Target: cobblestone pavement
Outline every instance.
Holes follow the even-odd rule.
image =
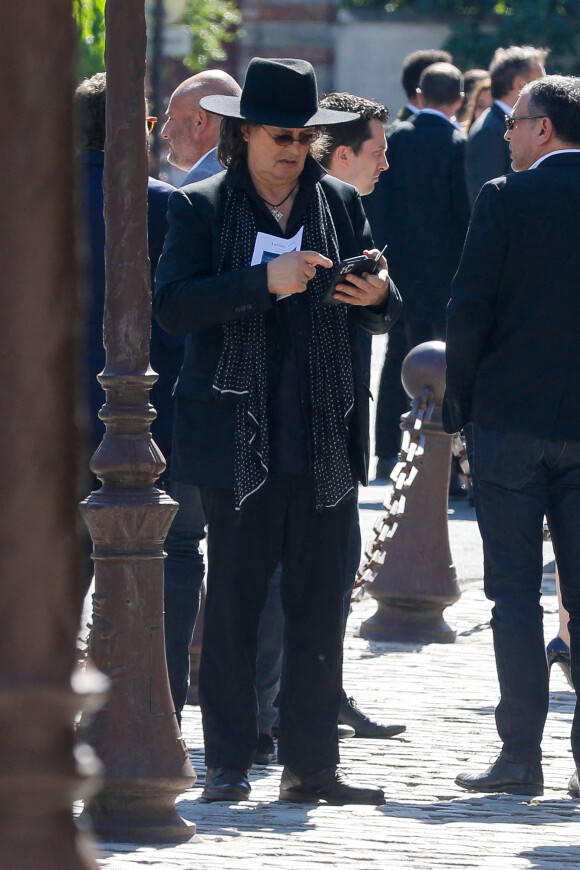
[[[355,635],[360,623],[374,611],[375,604],[369,596],[355,606],[350,618],[345,651],[344,684],[363,709],[384,720],[406,722],[407,733],[387,741],[350,739],[341,742],[342,765],[352,777],[383,786],[388,800],[384,807],[338,807],[283,804],[277,801],[281,768],[274,764],[251,771],[252,800],[238,804],[203,804],[199,800],[204,774],[199,708],[185,708],[183,728],[199,782],[177,801],[180,814],[197,825],[198,835],[192,843],[168,847],[102,844],[98,855],[101,866],[110,870],[137,868],[211,868],[217,870],[297,869],[302,867],[379,868],[383,870],[427,870],[431,868],[534,868],[552,870],[580,865],[580,827],[579,802],[566,796],[566,785],[573,768],[568,740],[574,699],[560,670],[553,671],[550,711],[544,743],[545,796],[529,800],[515,796],[483,796],[470,794],[454,786],[454,775],[464,769],[483,769],[499,750],[492,711],[498,694],[488,618],[489,608],[481,589],[481,549],[472,511],[457,502],[449,523],[452,551],[462,579],[463,597],[446,612],[448,622],[458,631],[455,645],[401,645],[370,643]],[[551,637],[557,626],[557,606],[553,579],[545,579],[546,638]],[[374,504],[380,488],[371,486],[361,493],[362,504]],[[366,528],[373,523],[373,511],[363,510]],[[546,562],[552,557],[547,547]]]
[[[482,770],[499,751],[493,713],[498,694],[489,622],[489,606],[483,595],[481,544],[472,510],[459,500],[452,503],[449,524],[452,551],[462,584],[462,598],[445,612],[447,621],[458,631],[455,644],[405,645],[370,643],[355,635],[362,621],[374,612],[375,604],[369,596],[356,604],[350,617],[345,647],[344,686],[363,709],[384,721],[407,723],[407,733],[387,741],[351,739],[341,742],[342,765],[352,778],[383,786],[387,803],[381,807],[282,804],[277,800],[281,768],[275,764],[251,771],[252,799],[238,804],[202,804],[199,798],[205,778],[199,708],[184,709],[183,730],[199,782],[177,801],[180,814],[197,825],[197,837],[189,843],[175,846],[145,846],[101,843],[97,854],[102,870],[166,870],[239,870],[321,868],[416,870],[471,868],[558,870],[580,866],[580,802],[567,797],[566,786],[573,767],[568,736],[575,699],[559,669],[552,672],[550,711],[544,739],[545,796],[532,799],[506,795],[486,796],[467,793],[453,784],[456,773],[467,769]],[[370,486],[360,492],[363,538],[368,536],[385,491],[380,486]],[[553,579],[546,574],[543,599],[547,641],[557,630],[557,605]],[[554,558],[546,544],[545,563]]]

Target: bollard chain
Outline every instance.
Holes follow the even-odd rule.
[[[417,477],[418,469],[414,462],[424,454],[425,437],[421,432],[422,423],[431,418],[435,404],[431,390],[425,388],[421,396],[414,400],[407,418],[413,424],[411,429],[404,430],[398,461],[390,475],[393,486],[392,493],[384,500],[383,509],[373,527],[375,538],[366,544],[363,560],[356,576],[354,588],[359,590],[353,597],[353,601],[359,601],[363,587],[375,579],[377,571],[384,562],[388,543],[393,537],[399,525],[400,519],[405,510],[406,498],[405,493]]]

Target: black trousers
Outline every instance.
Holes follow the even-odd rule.
[[[235,511],[233,490],[202,487],[202,496],[208,527],[208,554],[207,594],[199,685],[207,767],[221,766],[248,769],[253,762],[258,736],[258,716],[255,683],[258,622],[265,600],[269,581],[278,562],[282,563],[281,596],[285,618],[284,649],[280,696],[279,762],[296,767],[324,767],[338,763],[337,723],[342,687],[342,620],[346,562],[356,502],[353,496],[331,510],[315,511],[312,479],[299,475],[272,475],[242,511]]]

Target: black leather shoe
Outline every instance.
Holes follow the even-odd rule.
[[[339,767],[333,766],[319,769],[284,767],[282,775],[280,790],[280,800],[302,803],[316,802],[323,800],[332,805],[359,804],[380,805],[385,803],[384,793],[381,788],[370,786],[360,786],[351,784]]]
[[[220,801],[234,802],[248,799],[251,789],[248,779],[248,771],[244,769],[218,767],[216,768],[207,768],[206,777],[206,784],[201,797],[205,802]]]
[[[576,798],[580,797],[580,780],[578,770],[576,770],[569,781],[568,788],[568,794]]]
[[[268,734],[264,733],[260,733],[258,737],[258,744],[254,760],[254,765],[268,765],[273,759],[275,751],[274,739]]]
[[[355,737],[364,738],[381,739],[390,738],[405,731],[407,726],[399,724],[386,725],[374,721],[357,707],[354,698],[349,698],[343,693],[339,714],[339,723],[351,726],[355,732]]]
[[[570,651],[569,647],[561,637],[558,635],[551,640],[546,649],[548,663],[550,671],[554,664],[558,664],[561,668],[571,688],[574,689],[571,677],[571,668]]]
[[[455,779],[456,784],[468,790],[486,793],[500,793],[517,794],[534,796],[543,794],[543,776],[541,764],[537,762],[510,762],[500,757],[481,774],[461,773]]]

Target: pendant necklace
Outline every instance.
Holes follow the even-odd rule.
[[[298,186],[297,182],[286,196],[285,196],[283,200],[276,204],[271,203],[262,197],[260,197],[263,201],[269,208],[271,213],[276,221],[278,222],[283,218],[283,213],[279,211],[279,207],[285,203],[294,192]]]

